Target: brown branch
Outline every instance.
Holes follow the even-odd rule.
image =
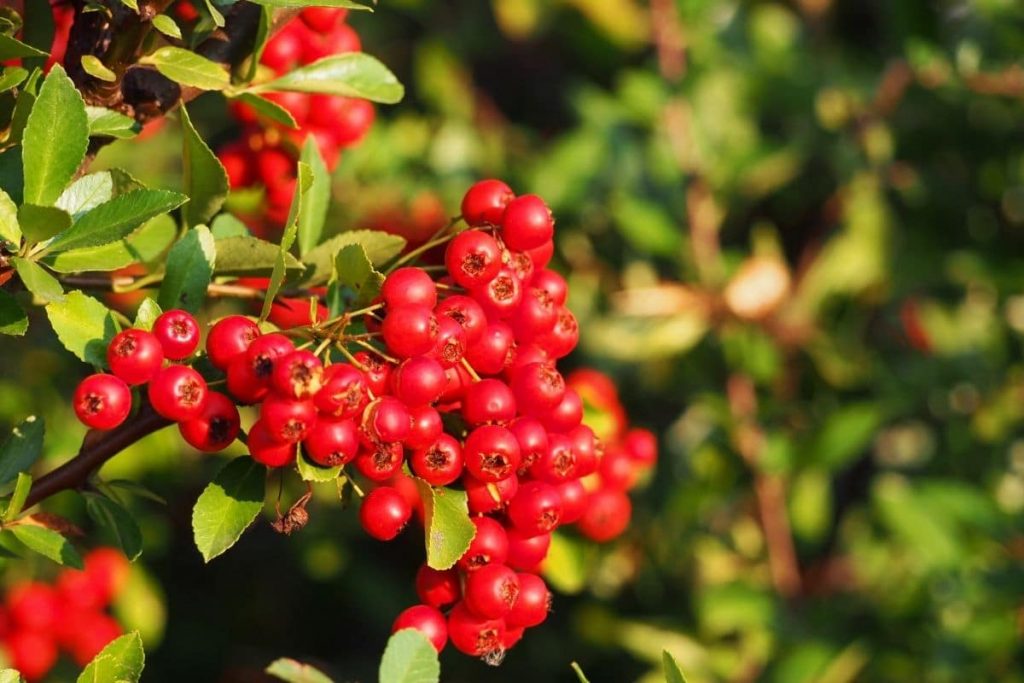
[[[780,476],[766,473],[761,470],[759,461],[763,451],[765,438],[762,430],[756,421],[757,399],[753,382],[747,376],[736,374],[730,377],[727,384],[727,398],[736,424],[733,436],[735,446],[752,471],[761,524],[765,537],[771,574],[777,592],[786,598],[796,596],[802,589],[800,572],[786,507],[786,483]]]
[[[685,35],[674,0],[651,0],[650,11],[652,33],[657,54],[659,70],[664,78],[673,82],[680,80],[686,73],[687,64]]]
[[[145,399],[139,414],[109,432],[90,431],[86,436],[77,455],[67,462],[42,477],[33,483],[25,505],[26,510],[55,494],[67,490],[79,490],[85,486],[90,476],[95,472],[107,461],[131,445],[152,433],[172,423],[155,413]]]

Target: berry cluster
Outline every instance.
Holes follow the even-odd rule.
[[[222,450],[237,438],[240,428],[240,417],[235,403],[224,394],[210,390],[205,379],[197,370],[184,362],[194,355],[200,340],[200,326],[192,314],[182,310],[171,310],[160,315],[155,321],[151,331],[133,328],[122,331],[113,338],[107,348],[107,360],[110,373],[93,374],[80,382],[73,397],[73,406],[79,420],[93,429],[110,430],[122,424],[131,412],[132,404],[131,386],[146,385],[149,403],[157,414],[178,424],[180,432],[185,441],[201,451],[212,452]]]
[[[330,171],[336,167],[342,149],[358,143],[367,133],[375,118],[375,107],[366,100],[329,95],[292,92],[267,93],[266,98],[286,109],[296,121],[298,129],[290,129],[260,116],[252,107],[239,101],[232,105],[232,113],[243,126],[241,138],[221,149],[218,155],[227,172],[232,190],[261,184],[266,190],[265,217],[273,225],[280,226],[285,221],[295,187],[298,152],[307,137],[312,135]],[[347,10],[312,7],[305,9],[268,42],[261,58],[261,65],[277,76],[330,55],[361,51],[359,35],[345,22]]]
[[[64,569],[53,584],[36,581],[19,583],[9,588],[0,613],[0,644],[10,664],[30,681],[40,680],[52,669],[62,648],[80,666],[87,664],[111,641],[122,634],[121,626],[105,610],[123,587],[129,569],[128,560],[119,552],[109,548],[98,548],[85,556],[83,570]]]

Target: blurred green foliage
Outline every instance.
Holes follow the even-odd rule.
[[[388,0],[372,15],[352,17],[366,48],[395,70],[411,92],[404,104],[383,110],[369,140],[345,155],[335,177],[333,225],[414,231],[416,212],[440,200],[449,216],[473,179],[494,175],[550,201],[559,223],[557,265],[568,275],[584,341],[571,363],[598,366],[617,378],[634,422],[658,430],[664,447],[656,476],[638,500],[628,537],[599,550],[565,539],[555,548],[548,576],[560,590],[552,618],[494,670],[450,652],[441,658],[445,681],[571,681],[574,658],[592,681],[660,680],[662,648],[674,654],[690,681],[1024,681],[1024,354],[1024,63],[1024,8],[1013,0],[796,0],[789,2],[722,0]],[[414,600],[411,575],[422,550],[416,538],[384,547],[364,539],[330,494],[318,496],[309,527],[286,541],[264,526],[207,568],[192,545],[187,512],[221,461],[185,452],[173,433],[154,435],[111,463],[104,475],[141,480],[167,499],[167,507],[137,498],[145,535],[146,578],[123,615],[149,642],[146,680],[262,681],[256,672],[279,655],[315,662],[344,680],[371,680],[393,614]],[[72,454],[82,433],[65,406],[80,369],[52,343],[45,323],[31,327],[31,346],[4,341],[0,386],[0,417],[10,424],[31,411],[45,414],[52,461]],[[178,132],[165,129],[142,156],[131,142],[112,144],[99,158],[167,188],[177,183]],[[204,134],[221,143],[233,135],[221,104],[209,95],[191,113]],[[68,514],[84,519],[68,494]]]

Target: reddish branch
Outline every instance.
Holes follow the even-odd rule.
[[[87,435],[77,455],[70,460],[33,483],[25,505],[26,509],[57,493],[67,490],[79,490],[85,487],[90,477],[107,461],[126,448],[148,435],[170,424],[170,421],[156,414],[145,400],[139,414],[115,429],[108,432],[91,431]]]

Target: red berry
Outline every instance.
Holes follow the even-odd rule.
[[[533,627],[538,625],[546,619],[550,609],[551,595],[543,579],[533,573],[519,573],[517,577],[519,588],[516,600],[506,618],[506,624],[511,627]]]
[[[519,627],[513,628],[506,625],[504,635],[502,639],[502,647],[506,650],[508,650],[515,646],[522,638],[525,632],[525,627]]]
[[[343,9],[337,9],[325,7],[307,7],[301,11],[300,16],[301,20],[312,29],[320,33],[328,33],[339,23],[344,20],[347,11]]]
[[[465,571],[474,571],[490,563],[504,564],[508,553],[508,541],[506,533],[501,524],[489,517],[473,517],[472,521],[476,528],[476,533],[467,550],[458,561],[458,566]]]
[[[556,305],[547,291],[536,287],[525,288],[521,302],[511,317],[511,323],[519,340],[530,341],[550,333],[557,319],[558,310]]]
[[[462,411],[463,417],[472,425],[476,425],[488,423],[508,423],[516,416],[516,401],[511,389],[502,381],[495,379],[484,379],[469,386],[464,393]]]
[[[104,604],[109,603],[121,591],[128,579],[131,568],[128,560],[123,553],[113,548],[101,547],[88,552],[84,558],[84,571],[93,586],[99,593]]]
[[[221,149],[217,156],[226,172],[230,189],[237,189],[249,186],[254,180],[251,154],[248,149],[241,145],[232,144]]]
[[[567,388],[562,400],[552,411],[538,416],[546,428],[550,431],[565,433],[569,432],[581,423],[583,415],[583,405],[579,395],[574,389]]]
[[[551,541],[551,533],[532,535],[525,535],[514,527],[507,530],[508,546],[508,555],[507,562],[510,567],[522,571],[535,571],[543,560],[547,557]]]
[[[580,479],[572,479],[555,485],[561,501],[562,511],[559,523],[564,525],[576,522],[585,511],[587,503],[587,491]]]
[[[431,406],[424,405],[409,409],[411,425],[409,433],[403,441],[404,445],[410,448],[417,449],[428,446],[441,436],[444,428],[440,413]]]
[[[412,510],[409,504],[396,489],[386,486],[382,486],[373,490],[363,499],[360,509],[360,521],[365,531],[372,537],[379,540],[386,541],[395,538],[409,520],[412,514]]]
[[[487,318],[480,304],[470,297],[462,295],[453,295],[440,302],[435,309],[435,313],[438,317],[447,316],[459,324],[465,333],[465,343],[467,349],[476,344],[480,339],[487,325]]]
[[[552,239],[554,230],[554,221],[549,208],[541,198],[535,195],[522,195],[510,201],[505,209],[501,222],[503,242],[512,250],[523,251],[540,247]]]
[[[107,350],[107,360],[112,373],[131,385],[142,384],[151,380],[160,369],[164,359],[164,352],[156,336],[148,331],[136,329],[128,329],[117,334],[110,343]]]
[[[552,358],[561,358],[567,355],[576,347],[579,337],[578,323],[575,317],[566,307],[562,306],[558,310],[556,322],[550,331],[537,337],[534,341],[547,351]]]
[[[200,415],[196,418],[179,423],[179,430],[184,440],[196,449],[206,452],[216,452],[224,449],[237,438],[240,428],[240,418],[238,410],[233,401],[222,393],[211,391]]]
[[[209,359],[214,366],[225,371],[232,359],[245,352],[254,339],[260,336],[260,331],[256,323],[242,316],[233,315],[222,319],[213,325],[207,337],[206,348]]]
[[[474,514],[484,514],[496,511],[504,508],[518,490],[519,482],[517,475],[513,474],[496,482],[484,482],[467,473],[463,479],[463,484],[467,493],[469,511]]]
[[[344,98],[338,117],[333,121],[332,130],[337,143],[342,146],[350,146],[359,142],[369,131],[375,119],[375,108],[368,100],[351,98]]]
[[[433,486],[446,486],[457,480],[462,473],[463,466],[462,449],[457,440],[448,434],[441,434],[433,443],[425,447],[415,449],[410,457],[410,467],[415,475]]]
[[[108,430],[118,426],[127,418],[132,406],[131,392],[124,380],[109,374],[94,374],[82,380],[77,387],[73,397],[73,404],[76,415],[82,423],[93,429]]]
[[[504,564],[491,563],[467,575],[464,593],[464,603],[472,612],[481,617],[495,619],[503,617],[509,613],[516,601],[519,591],[519,583],[515,572]]]
[[[436,570],[423,563],[417,572],[415,582],[417,594],[422,602],[433,607],[439,608],[455,602],[461,595],[461,590],[459,578],[457,571],[453,569],[443,570]]]
[[[352,27],[344,23],[337,24],[328,36],[326,36],[328,43],[333,53],[340,54],[350,52],[357,52],[361,50],[361,43],[358,35]]]
[[[87,612],[81,614],[79,619],[74,622],[74,634],[67,644],[72,657],[78,665],[84,667],[105,647],[113,640],[122,635],[123,631],[117,621],[107,614],[100,612]]]
[[[547,431],[538,419],[531,417],[520,417],[511,423],[509,427],[520,446],[520,454],[521,458],[520,471],[524,471],[530,467],[549,450],[549,441]]]
[[[8,610],[12,621],[20,629],[39,631],[47,631],[52,630],[59,620],[61,607],[57,593],[53,587],[45,583],[39,582],[25,582],[14,586],[9,592],[6,599]]]
[[[549,447],[531,466],[529,470],[530,476],[536,479],[556,484],[578,477],[576,455],[569,437],[560,433],[552,433],[548,435]]]
[[[202,415],[209,392],[206,382],[196,370],[187,366],[173,365],[160,370],[148,385],[148,396],[154,410],[163,417],[178,422],[197,418]]]
[[[433,403],[439,399],[446,385],[445,371],[437,361],[427,356],[417,356],[405,360],[396,370],[392,377],[395,388],[395,395],[409,407],[419,406]]]
[[[657,439],[653,433],[648,430],[640,428],[633,428],[624,436],[623,445],[633,459],[642,467],[650,467],[656,463],[658,447]]]
[[[627,528],[631,515],[632,507],[628,496],[623,492],[610,489],[600,489],[590,494],[583,514],[577,522],[577,526],[582,534],[588,538],[601,543],[609,541],[621,534]]]
[[[507,205],[515,196],[510,187],[500,180],[490,179],[479,181],[471,186],[464,196],[461,206],[462,217],[469,226],[480,227],[487,225],[499,225]]]
[[[401,612],[392,624],[392,633],[409,628],[416,629],[425,635],[439,653],[443,650],[448,638],[446,621],[444,616],[437,608],[427,605],[416,605]]]
[[[261,336],[252,341],[245,353],[246,360],[251,367],[252,372],[259,381],[266,386],[270,387],[275,365],[279,359],[291,354],[294,350],[293,342],[283,335],[275,333]]]
[[[350,365],[342,363],[336,363],[324,369],[321,380],[323,386],[314,398],[314,402],[319,412],[338,417],[354,417],[360,413],[368,398],[366,379],[360,371]]]
[[[378,355],[364,351],[354,354],[354,359],[362,369],[368,390],[374,395],[379,396],[387,392],[390,374],[393,366],[382,360]]]
[[[297,443],[305,439],[317,421],[317,411],[311,400],[297,400],[271,393],[263,401],[260,411],[260,420],[275,441],[287,443]]]
[[[262,96],[278,105],[290,113],[300,127],[306,124],[309,117],[311,104],[309,95],[305,93],[295,92],[269,92]],[[289,159],[288,171],[290,171],[291,167],[291,163]]]
[[[554,271],[547,269],[535,270],[531,285],[534,288],[545,291],[556,306],[563,306],[566,301],[568,290],[568,286],[564,278]]]
[[[293,69],[298,63],[302,50],[302,32],[296,30],[293,25],[287,25],[272,38],[266,45],[261,57],[261,62],[269,67],[279,74]]]
[[[182,310],[171,310],[160,315],[154,323],[152,331],[160,343],[165,357],[171,360],[181,360],[193,354],[199,345],[200,337],[200,329],[197,321],[189,312]]]
[[[448,631],[452,644],[461,652],[470,656],[499,658],[504,649],[503,642],[505,631],[504,621],[500,619],[487,619],[476,616],[466,607],[464,602],[460,602],[452,610],[448,618]]]
[[[490,318],[505,319],[511,317],[521,303],[523,295],[522,286],[514,271],[507,267],[503,267],[488,281],[482,285],[471,290],[473,296],[481,305]]]
[[[534,271],[534,264],[527,252],[515,251],[511,251],[506,249],[504,259],[524,288],[529,284],[532,279]]]
[[[55,664],[58,656],[57,645],[52,636],[47,633],[42,632],[18,630],[9,635],[5,644],[10,655],[11,663],[15,669],[31,681],[37,681],[43,678]]]
[[[534,265],[534,270],[540,270],[545,268],[550,262],[554,253],[554,243],[552,239],[542,245],[526,251]]]
[[[547,483],[538,481],[530,481],[521,485],[518,492],[509,504],[508,514],[509,518],[518,530],[525,535],[549,533],[558,526],[561,514],[561,501],[557,489]]]
[[[358,431],[354,422],[350,419],[328,419],[321,416],[303,441],[303,446],[307,454],[312,461],[326,467],[333,467],[346,464],[356,457],[359,447]]]
[[[299,399],[311,398],[320,390],[322,383],[323,368],[320,359],[308,350],[296,350],[278,359],[274,363],[271,379],[271,385],[275,391],[284,396]]]
[[[392,353],[401,358],[428,354],[435,344],[438,331],[437,322],[430,308],[420,305],[399,306],[389,311],[383,322],[381,331],[385,342]]]
[[[540,415],[550,411],[561,402],[565,394],[566,386],[562,376],[551,363],[532,363],[518,369],[513,375],[510,385],[511,390],[515,397],[516,405],[521,406],[524,413],[531,415]]]
[[[502,321],[496,321],[486,326],[479,341],[474,345],[467,347],[465,354],[466,359],[477,372],[484,375],[496,375],[506,368],[511,362],[514,355],[515,345],[515,336],[510,326]]]
[[[296,161],[286,152],[282,149],[274,147],[265,147],[258,152],[256,159],[256,167],[259,178],[268,188],[281,188],[283,192],[287,186],[286,181],[295,176]],[[290,200],[292,192],[287,190],[286,194]]]
[[[410,305],[420,305],[433,309],[437,302],[437,294],[436,285],[428,273],[418,267],[403,267],[392,272],[385,279],[381,287],[380,295],[387,309]]]
[[[235,356],[227,367],[226,382],[229,393],[241,404],[255,404],[264,398],[269,390],[264,381],[258,376],[244,353]]]
[[[446,250],[445,261],[448,272],[457,284],[468,289],[473,289],[484,285],[496,276],[501,267],[501,251],[496,241],[488,234],[479,230],[468,230],[456,236],[449,244]]]
[[[369,479],[376,482],[383,482],[400,473],[401,468],[404,461],[404,452],[401,444],[396,442],[390,443],[373,443],[357,455],[354,463],[359,472]]]
[[[520,451],[518,442],[511,431],[503,427],[492,425],[484,425],[477,428],[466,438],[463,451],[466,470],[474,477],[484,482],[496,482],[515,474],[520,462]]]
[[[370,403],[364,412],[363,423],[363,429],[372,441],[387,442],[401,442],[407,437],[411,428],[411,417],[405,404],[399,399],[389,396],[385,396]]]
[[[435,316],[438,326],[438,332],[435,344],[429,355],[436,360],[445,368],[449,368],[459,363],[466,353],[466,334],[461,325],[448,316]]]
[[[261,420],[257,421],[249,430],[247,444],[249,452],[253,460],[268,467],[280,467],[292,464],[295,460],[296,454],[296,444],[276,441]]]
[[[600,441],[589,427],[581,424],[567,433],[575,459],[575,477],[584,477],[596,471],[599,459],[604,450]]]

